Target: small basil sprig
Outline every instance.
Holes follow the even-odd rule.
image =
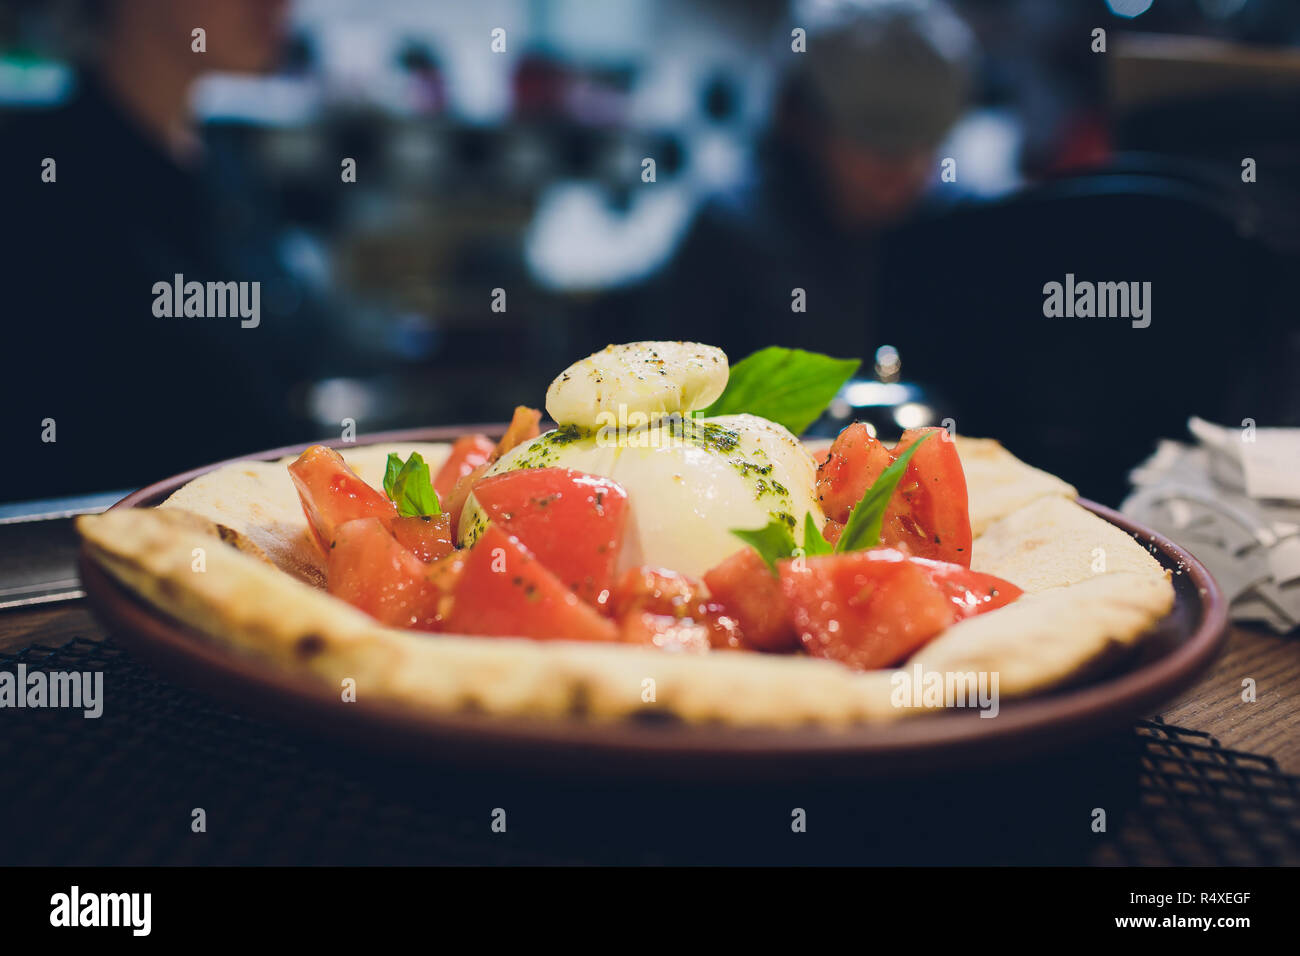
[[[783,522],[774,519],[762,528],[750,530],[733,528],[731,533],[754,548],[773,572],[776,573],[776,561],[792,556],[796,545],[789,527]]]
[[[697,415],[709,416],[748,413],[779,423],[798,436],[817,420],[844,384],[857,370],[861,363],[859,359],[840,359],[814,352],[773,346],[754,352],[731,367],[726,387],[717,400]]]
[[[810,512],[806,512],[805,518],[804,541],[804,553],[808,556],[817,556],[832,553],[832,546],[826,540],[821,531],[817,526]]]
[[[931,436],[931,432],[923,435],[900,455],[872,484],[852,511],[834,548],[835,554],[868,549],[878,545],[885,511],[895,491],[907,468],[910,459],[920,445]]]
[[[733,529],[731,533],[754,548],[773,572],[777,572],[776,561],[795,556],[798,552],[808,556],[830,554],[832,549],[819,530],[811,513],[806,512],[804,526],[804,543],[802,553],[796,544],[790,528],[785,522],[774,519],[762,528],[750,530],[744,529]]]
[[[438,497],[432,485],[429,468],[419,453],[412,453],[404,463],[396,453],[389,453],[383,485],[387,495],[396,505],[400,516],[436,516],[442,513]]]

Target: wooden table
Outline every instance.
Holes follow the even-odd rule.
[[[1263,628],[1234,625],[1224,652],[1201,680],[1157,714],[1168,723],[1212,734],[1226,747],[1274,758],[1282,771],[1300,775],[1300,637],[1276,635]],[[78,637],[101,641],[106,635],[83,600],[56,606],[0,611],[0,651],[12,651],[34,643],[56,646]],[[1254,679],[1256,701],[1242,701],[1244,679]]]
[[[1261,626],[1232,625],[1225,650],[1207,673],[1193,686],[1159,712],[1165,722],[1213,734],[1223,746],[1274,758],[1282,771],[1300,775],[1300,635],[1280,636]],[[1242,697],[1247,677],[1255,682],[1255,702],[1244,701]]]

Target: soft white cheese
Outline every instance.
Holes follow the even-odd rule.
[[[702,419],[670,419],[629,431],[558,428],[510,451],[486,473],[490,475],[523,467],[562,467],[611,478],[622,484],[629,494],[629,519],[619,569],[647,565],[699,576],[745,545],[730,530],[761,528],[774,518],[790,523],[796,542],[802,542],[805,513],[811,513],[819,529],[825,521],[815,495],[816,465],[801,443],[784,427],[756,416],[744,414]],[[486,519],[472,494],[463,513],[458,533],[463,544],[475,541]]]
[[[546,408],[549,416],[559,424],[595,428],[623,423],[641,424],[663,414],[704,409],[721,395],[728,380],[729,366],[725,353],[718,348],[697,343],[652,341],[613,345],[577,362],[556,377],[547,391]]]

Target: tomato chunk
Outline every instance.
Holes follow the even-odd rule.
[[[906,544],[914,556],[969,566],[973,539],[969,517],[967,489],[963,470],[955,444],[943,428],[919,428],[905,431],[891,453],[896,458],[927,433],[933,435],[916,449],[885,513],[882,541],[885,545]]]
[[[447,499],[455,492],[457,483],[476,469],[492,461],[497,444],[485,435],[476,434],[461,437],[455,441],[448,456],[433,479],[433,486],[445,511]]]
[[[381,491],[374,489],[352,471],[336,451],[320,444],[307,449],[288,469],[298,491],[312,534],[322,551],[328,555],[337,528],[346,522],[363,517],[376,517],[387,522],[398,514],[394,505]]]
[[[397,541],[425,563],[430,563],[451,553],[454,549],[449,516],[445,513],[437,516],[400,516],[393,519],[390,526],[391,532]]]
[[[913,559],[894,549],[881,548],[866,551],[810,557],[798,562],[789,559],[778,563],[782,590],[790,604],[793,623],[806,652],[864,671],[898,664],[957,620],[1000,607],[1020,596],[1020,589],[1005,581],[952,564]]]
[[[561,468],[533,468],[506,472],[479,480],[472,490],[475,498],[491,521],[519,539],[534,556],[582,599],[599,606],[608,601],[628,514],[628,495],[621,485],[609,479]]]
[[[639,643],[648,643],[667,648],[698,649],[702,639],[711,649],[736,650],[745,648],[742,630],[737,619],[726,608],[710,600],[700,582],[686,575],[664,569],[643,567],[626,571],[614,589],[609,609],[622,624],[624,640]]]
[[[465,556],[450,608],[443,620],[443,630],[465,634],[596,641],[615,641],[619,638],[615,625],[577,597],[530,553],[520,541],[495,524],[489,524]]]
[[[842,525],[868,488],[893,461],[888,449],[871,434],[862,422],[854,422],[843,429],[832,444],[828,457],[818,468],[816,491],[826,517]]]
[[[712,597],[739,623],[745,642],[762,651],[775,652],[790,652],[798,649],[800,642],[790,618],[789,606],[777,577],[754,549],[746,547],[731,556],[705,574],[704,581]]]
[[[966,483],[956,447],[943,428],[907,429],[893,449],[888,449],[871,435],[861,422],[846,427],[833,443],[827,459],[818,467],[817,492],[829,521],[828,540],[837,533],[867,489],[894,460],[927,433],[934,434],[915,451],[884,513],[881,530],[881,544],[921,557],[950,562],[969,567],[972,543]]]
[[[992,575],[974,571],[956,564],[913,557],[912,562],[926,569],[932,584],[946,596],[954,608],[955,620],[959,620],[1004,606],[1018,599],[1023,593],[1022,589],[1010,582]]]
[[[711,650],[711,631],[709,626],[688,618],[679,619],[672,616],[639,611],[626,615],[620,622],[619,639],[624,643],[645,645],[668,651],[703,653]]]
[[[329,592],[389,626],[422,630],[437,630],[440,620],[440,605],[449,581],[445,566],[442,575],[434,574],[430,567],[400,544],[377,517],[353,519],[339,525],[328,549],[327,579]]]

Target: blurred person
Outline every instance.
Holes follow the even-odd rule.
[[[4,209],[6,251],[0,271],[5,298],[3,436],[8,467],[0,481],[0,501],[130,486],[208,461],[295,438],[288,391],[317,361],[323,332],[316,303],[286,264],[274,198],[229,138],[209,139],[190,116],[191,86],[205,71],[261,72],[273,67],[285,36],[287,6],[283,0],[104,0],[81,5],[81,25],[96,42],[77,70],[74,96],[59,108],[0,116],[0,208]],[[180,315],[156,287],[189,282],[240,284],[251,318]],[[206,31],[204,50],[196,50],[195,28]],[[204,306],[221,304],[204,294]]]
[[[939,169],[936,149],[965,108],[976,46],[972,32],[950,8],[936,0],[834,0],[808,5],[791,23],[806,30],[806,53],[789,52],[791,65],[778,90],[770,129],[760,146],[756,178],[742,189],[706,202],[663,275],[629,304],[619,302],[619,323],[635,322],[647,337],[671,336],[721,344],[735,359],[772,343],[850,355],[867,355],[874,348],[877,318],[874,314],[882,236],[920,210]],[[795,289],[803,290],[805,312],[794,311]]]

